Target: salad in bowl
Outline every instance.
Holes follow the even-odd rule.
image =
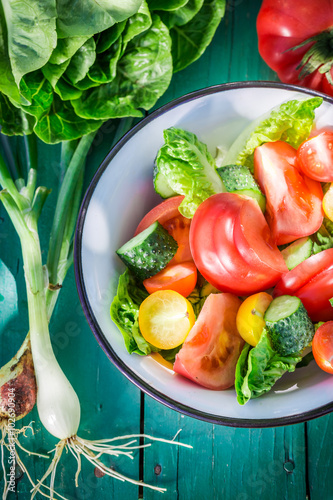
[[[112,360],[134,383],[163,403],[193,416],[232,425],[276,425],[300,421],[332,410],[333,336],[333,184],[333,112],[331,103],[319,94],[276,84],[248,84],[219,86],[186,96],[154,113],[122,139],[99,170],[88,192],[82,208],[76,243],[76,275],[81,299],[89,322],[100,343]],[[304,400],[319,391],[319,386],[322,391],[317,400]],[[117,209],[121,225],[110,211]],[[103,272],[101,265],[107,255],[109,260]]]

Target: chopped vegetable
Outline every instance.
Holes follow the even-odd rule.
[[[236,319],[237,328],[244,341],[252,346],[256,346],[262,334],[265,324],[264,315],[273,298],[272,296],[265,292],[260,292],[246,298],[241,305],[238,311]]]
[[[291,372],[295,371],[296,366],[302,359],[300,353],[291,354],[287,356],[280,355],[273,349],[270,338],[265,328],[258,343],[253,349],[249,344],[245,345],[237,362],[235,386],[238,404],[244,405],[251,399],[259,397],[268,392],[282,375],[287,372]]]
[[[304,306],[299,298],[295,296],[282,295],[273,300],[266,311],[264,316],[267,331],[272,341],[273,348],[281,355],[289,355],[298,352],[302,352],[304,348],[310,344],[313,338],[315,330]]]
[[[333,374],[333,321],[329,321],[324,323],[317,329],[313,340],[312,347],[314,358],[319,367],[323,370],[328,373]]]
[[[181,294],[182,296],[187,297],[193,292],[197,282],[197,270],[195,264],[192,262],[185,262],[178,264],[169,264],[161,271],[155,275],[143,281],[143,285],[150,294],[158,290],[173,290]]]
[[[167,184],[174,192],[186,196],[179,206],[180,213],[185,217],[192,218],[197,207],[207,198],[211,195],[225,190],[221,179],[217,173],[214,160],[206,145],[199,141],[195,134],[172,127],[164,131],[164,137],[165,143],[159,151],[156,158],[156,163],[158,175],[162,174]]]
[[[159,349],[173,349],[183,343],[195,321],[195,317],[193,309],[189,301],[177,292],[172,290],[159,290],[148,296],[142,303],[139,310],[139,326],[142,334],[146,341]]]

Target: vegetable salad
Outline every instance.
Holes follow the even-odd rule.
[[[128,352],[146,356],[156,351],[169,362],[175,372],[208,389],[221,390],[235,386],[238,402],[242,404],[267,392],[284,373],[291,372],[313,360],[325,371],[333,374],[333,309],[330,300],[333,296],[333,187],[333,133],[327,130],[315,130],[315,111],[322,103],[321,97],[288,101],[250,124],[231,146],[224,156],[213,157],[204,143],[192,132],[172,127],[164,131],[164,144],[157,153],[153,173],[154,187],[164,200],[149,212],[139,224],[132,238],[116,251],[127,268],[119,279],[117,294],[111,305],[111,317],[122,333]]]

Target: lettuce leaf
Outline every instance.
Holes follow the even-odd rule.
[[[312,235],[313,245],[313,254],[316,254],[322,251],[333,247],[333,222],[328,219],[329,218],[324,217],[322,225],[316,233]]]
[[[253,398],[256,398],[268,392],[279,378],[285,373],[295,371],[296,364],[302,360],[301,354],[297,353],[286,356],[282,356],[273,349],[270,339],[266,330],[264,330],[258,343],[255,347],[251,348],[250,344],[245,344],[236,366],[236,371],[235,386],[238,404],[243,405]]]
[[[129,353],[136,353],[140,355],[146,355],[158,350],[149,344],[143,337],[140,332],[138,321],[139,309],[141,303],[148,295],[144,288],[139,288],[133,276],[126,270],[119,278],[117,293],[112,302],[110,310],[111,319],[116,324],[123,336],[126,348]]]
[[[314,110],[322,104],[323,99],[320,97],[314,97],[301,100],[291,100],[284,103],[272,110],[269,116],[260,117],[249,125],[231,146],[224,160],[224,165],[233,164],[238,164],[246,166],[253,172],[253,156],[255,148],[267,142],[272,142],[280,140],[284,141],[296,148],[307,138],[312,128],[315,115]]]
[[[164,131],[164,135],[165,143],[159,151],[156,160],[156,164],[158,171],[163,175],[172,191],[178,194],[185,195],[184,199],[180,205],[179,210],[185,217],[189,218],[193,217],[195,211],[200,204],[211,195],[225,191],[224,186],[220,177],[216,172],[214,159],[208,150],[206,145],[197,139],[196,134],[176,128],[172,127]]]

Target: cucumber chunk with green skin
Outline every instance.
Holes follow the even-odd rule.
[[[153,181],[155,192],[165,199],[177,195],[177,194],[170,186],[164,174],[159,171],[158,167],[155,162],[153,169]]]
[[[265,212],[266,203],[266,199],[259,187],[253,176],[247,167],[240,165],[225,165],[227,166],[218,167],[216,170],[222,180],[227,191],[230,192],[248,196],[256,199],[262,211]]]
[[[313,247],[313,240],[309,237],[304,237],[295,241],[281,251],[281,253],[289,270],[294,268],[312,255]]]
[[[281,355],[287,355],[300,352],[309,345],[313,338],[315,331],[314,325],[312,323],[304,306],[299,298],[294,296],[284,295],[274,299],[269,306],[264,316],[267,330],[271,339],[273,348]]]
[[[174,256],[178,248],[178,244],[174,239],[163,227],[157,220],[143,231],[130,240],[117,250],[116,253],[138,280],[142,281],[156,274],[164,268],[171,260]]]

